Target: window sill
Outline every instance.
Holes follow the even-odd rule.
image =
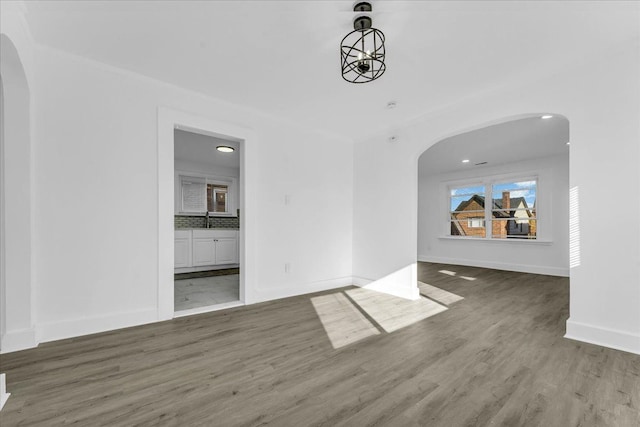
[[[531,245],[539,245],[548,246],[553,244],[553,240],[531,239],[490,239],[478,237],[462,237],[444,236],[440,236],[437,238],[441,240],[462,241],[467,241],[494,243],[520,244]]]

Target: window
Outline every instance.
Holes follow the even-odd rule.
[[[227,201],[228,186],[222,185],[211,184],[207,184],[207,208],[209,212],[222,213],[228,212]]]
[[[485,227],[485,220],[482,216],[478,218],[472,218],[468,219],[468,224],[467,224],[469,228],[478,228]]]
[[[479,185],[475,186],[471,186],[451,188],[449,192],[449,202],[450,232],[452,236],[486,237],[485,216],[485,209],[484,205],[485,193],[485,185]]]
[[[207,212],[220,215],[230,215],[233,211],[231,194],[235,180],[231,178],[200,177],[183,175],[178,175],[177,209],[178,213],[189,214],[203,214]]]
[[[491,219],[492,223],[492,238],[505,239],[505,238],[532,239],[536,239],[537,235],[536,202],[537,184],[536,180],[520,181],[502,182],[493,184],[492,189],[493,198]]]
[[[449,227],[451,236],[486,238],[495,239],[537,239],[537,217],[536,213],[537,179],[521,179],[506,181],[487,181],[482,184],[474,184],[463,186],[449,187],[448,191],[449,209]],[[491,203],[485,203],[485,194],[491,194]],[[491,231],[487,233],[487,224]]]

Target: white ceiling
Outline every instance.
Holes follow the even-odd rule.
[[[387,71],[380,79],[368,84],[355,85],[344,82],[340,76],[339,43],[352,28],[352,0],[332,1],[27,1],[28,19],[35,40],[39,43],[123,68],[234,103],[256,109],[317,129],[354,139],[388,130],[406,121],[496,86],[513,83],[560,68],[570,62],[594,55],[632,37],[637,31],[638,5],[633,2],[534,2],[374,1],[373,24],[385,33],[387,40]],[[389,100],[397,101],[397,109],[387,111],[385,107]]]
[[[567,153],[569,149],[569,122],[565,117],[555,116],[549,119],[542,119],[537,116],[501,123],[451,137],[437,143],[422,154],[419,160],[419,172],[421,176],[488,167],[511,163],[528,159],[541,158]],[[471,160],[467,163],[461,163],[465,159]],[[486,165],[475,165],[486,161]]]
[[[217,138],[210,136],[194,133],[188,131],[176,129],[174,132],[174,155],[175,159],[198,163],[210,167],[220,167],[232,169],[239,169],[239,144],[236,142]],[[226,153],[215,150],[218,145],[232,146],[236,150],[231,153]]]

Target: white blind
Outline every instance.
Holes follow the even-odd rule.
[[[203,178],[186,177],[182,177],[182,212],[204,212],[207,210],[206,205],[206,182]]]

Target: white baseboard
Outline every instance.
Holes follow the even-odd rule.
[[[566,323],[566,331],[565,338],[576,340],[624,351],[640,355],[640,335],[628,332],[590,325],[573,321],[570,318]]]
[[[38,343],[35,330],[34,328],[31,328],[14,331],[7,331],[2,338],[2,342],[0,344],[0,354],[8,353],[28,349],[37,347]]]
[[[411,300],[415,300],[420,298],[419,289],[417,286],[417,280],[415,288],[402,287],[396,286],[388,282],[376,281],[370,279],[354,276],[353,279],[353,284],[359,287],[384,293],[387,294]]]
[[[425,255],[418,255],[418,261],[446,264],[468,266],[518,272],[566,277],[569,277],[569,268],[564,268],[545,266],[518,264],[463,259],[442,257],[437,257]]]
[[[174,274],[190,273],[193,272],[211,271],[227,269],[239,268],[239,264],[222,264],[218,265],[214,265],[195,267],[190,267],[174,268]]]
[[[336,278],[296,285],[292,285],[288,286],[256,291],[252,292],[254,296],[253,300],[245,303],[250,304],[284,298],[307,294],[345,287],[353,285],[353,279],[350,275],[346,277]]]
[[[42,323],[38,324],[39,342],[46,342],[70,338],[113,330],[145,324],[159,321],[157,309],[153,309],[122,313],[104,316],[82,318],[53,322]]]
[[[10,395],[11,394],[6,392],[6,377],[4,373],[0,375],[0,411],[3,408]]]

